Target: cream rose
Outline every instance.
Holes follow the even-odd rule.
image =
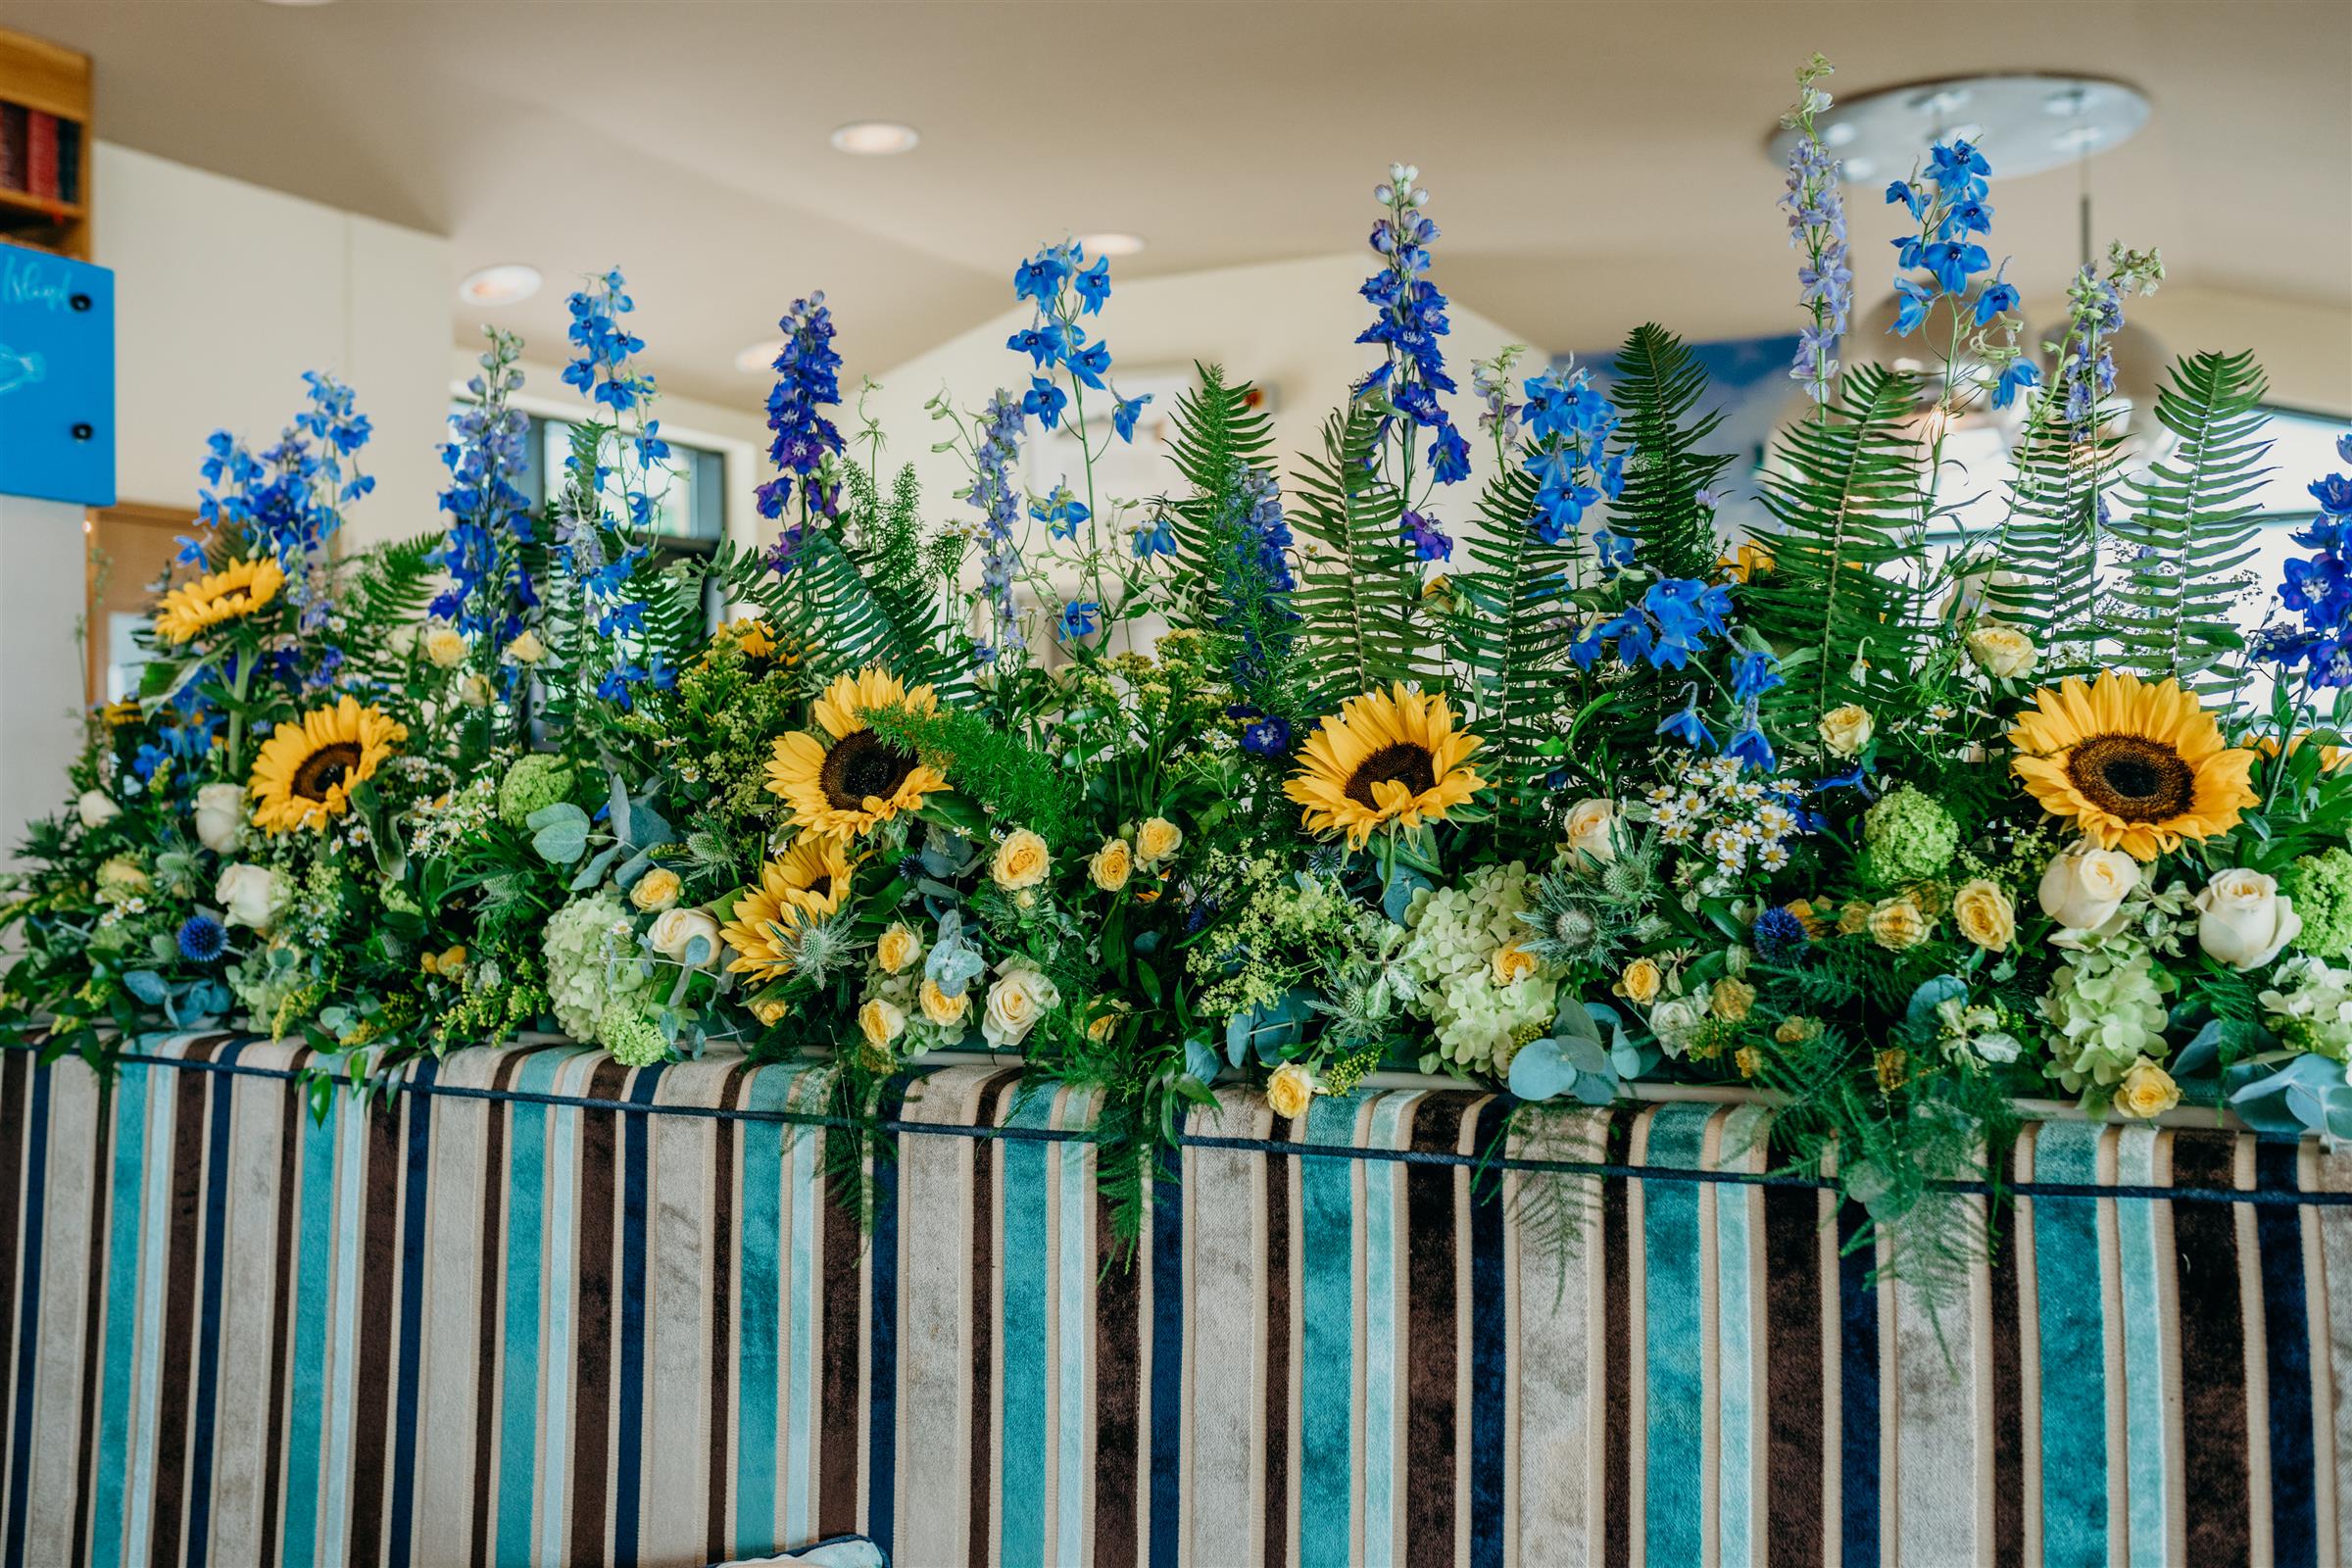
[[[1153,867],[1173,858],[1181,850],[1185,837],[1181,828],[1165,818],[1153,816],[1141,823],[1136,830],[1135,849],[1137,858],[1146,867]]]
[[[1871,907],[1866,927],[1875,944],[1890,951],[1904,951],[1926,940],[1931,922],[1913,898],[1903,896],[1882,901]]]
[[[273,917],[279,895],[279,879],[276,873],[264,866],[239,862],[224,866],[216,884],[214,899],[222,907],[227,923],[246,926],[257,931],[268,931]]]
[[[666,909],[675,904],[680,892],[680,880],[676,873],[666,868],[657,866],[645,871],[630,889],[629,898],[633,906],[641,911],[658,911]]]
[[[1015,967],[1005,970],[989,990],[982,1024],[983,1035],[990,1045],[1000,1048],[1018,1047],[1045,1012],[1058,1003],[1058,993],[1047,976],[1032,968]]]
[[[111,798],[101,791],[93,789],[79,795],[75,807],[78,819],[85,828],[93,829],[101,827],[121,814],[121,808]]]
[[[452,627],[445,625],[435,625],[423,634],[422,645],[427,659],[435,665],[444,668],[453,668],[465,661],[467,654],[467,646],[464,637]]]
[[[2218,872],[2193,901],[2199,912],[2198,943],[2208,954],[2241,972],[2268,965],[2301,931],[2303,923],[2290,899],[2279,895],[2275,877],[2240,867]]]
[[[1663,976],[1659,966],[1653,959],[1643,956],[1634,959],[1626,965],[1615,988],[1618,993],[1639,1005],[1648,1005],[1658,995],[1663,985]]]
[[[96,868],[95,881],[102,894],[127,897],[146,891],[151,885],[151,877],[130,858],[118,856],[105,860]]]
[[[1051,855],[1045,840],[1032,830],[1022,828],[1010,833],[998,848],[993,858],[991,870],[992,878],[999,887],[1008,891],[1015,891],[1035,886],[1045,878],[1051,865]]]
[[[2085,841],[2052,858],[2039,883],[2038,898],[2042,910],[2066,929],[2084,931],[2097,930],[2113,918],[2141,876],[2136,861],[2124,851],[2096,849]]]
[[[1112,838],[1105,840],[1088,860],[1089,875],[1097,887],[1107,892],[1117,892],[1127,885],[1134,867],[1134,852],[1124,839]]]
[[[918,988],[917,1001],[920,1011],[929,1023],[944,1028],[959,1025],[964,1021],[970,1011],[971,1000],[968,992],[951,995],[940,988],[935,981],[925,977]]]
[[[1493,955],[1491,968],[1494,984],[1499,987],[1506,987],[1533,975],[1538,967],[1538,960],[1515,941],[1500,946]]]
[[[1996,679],[2016,679],[2030,674],[2037,662],[2038,651],[2030,636],[2019,628],[1992,621],[1981,620],[1967,633],[1966,644],[1971,659],[1985,674]]]
[[[1297,1062],[1281,1064],[1270,1076],[1266,1091],[1269,1106],[1276,1115],[1293,1120],[1306,1113],[1315,1092],[1314,1080],[1308,1069]]]
[[[2144,1055],[2137,1058],[2126,1071],[2116,1091],[2113,1102],[2117,1109],[2132,1117],[2148,1118],[2173,1109],[2180,1100],[2180,1088],[2162,1066]]]
[[[704,909],[671,907],[657,915],[646,935],[647,944],[655,952],[674,962],[691,967],[707,968],[716,961],[720,945],[720,931],[716,919]],[[707,944],[699,961],[691,961],[688,956],[693,943],[699,937]]]
[[[466,671],[460,678],[458,689],[459,700],[466,706],[477,709],[487,709],[495,699],[495,690],[488,679],[477,671]]]
[[[906,1020],[904,1010],[882,998],[867,1000],[859,1008],[856,1017],[862,1036],[869,1045],[877,1049],[887,1049],[906,1032]]]
[[[1580,801],[1570,808],[1565,820],[1564,848],[1596,863],[1606,864],[1616,857],[1616,827],[1622,813],[1616,803],[1604,798],[1589,798]]]
[[[881,934],[876,946],[876,962],[886,973],[895,974],[902,972],[924,956],[925,948],[918,934],[905,922],[895,922]]]
[[[1953,894],[1952,912],[1955,923],[1964,939],[1983,949],[1993,952],[2003,952],[2014,937],[2015,925],[2014,906],[2008,895],[1994,882],[1980,878],[1963,883]]]
[[[1818,726],[1819,736],[1829,751],[1841,758],[1849,759],[1856,756],[1869,744],[1875,733],[1875,723],[1869,711],[1858,704],[1846,704],[1823,715]]]
[[[244,787],[234,783],[222,782],[204,785],[195,793],[194,829],[199,842],[206,848],[218,854],[227,854],[234,850],[246,818]]]
[[[535,631],[526,628],[507,643],[502,656],[509,662],[533,666],[544,659],[547,651],[544,643]]]

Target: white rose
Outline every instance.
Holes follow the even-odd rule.
[[[2018,628],[1990,620],[1981,620],[1967,633],[1966,644],[1972,661],[1987,675],[1996,679],[2020,678],[2030,673],[2037,662],[2038,652],[2029,635]]]
[[[2279,895],[2274,876],[2238,867],[2219,872],[2193,900],[2199,912],[2198,943],[2209,955],[2242,972],[2266,965],[2302,930],[2302,918],[2293,910],[2291,899]]]
[[[699,908],[673,907],[659,913],[648,929],[646,940],[652,950],[674,962],[693,967],[709,968],[717,957],[720,942],[718,922],[710,914]],[[699,963],[689,964],[688,952],[697,937],[704,939],[706,945]]]
[[[219,854],[229,854],[236,846],[239,833],[246,819],[244,787],[234,783],[221,782],[204,785],[195,793],[194,831],[204,847]]]
[[[228,923],[246,926],[257,931],[267,931],[273,917],[279,894],[279,879],[276,873],[264,866],[240,862],[224,866],[216,885],[215,900],[222,908]]]
[[[1819,721],[1818,732],[1825,747],[1834,755],[1847,759],[1855,757],[1869,744],[1875,732],[1875,722],[1870,712],[1858,704],[1846,704],[1828,711]]]
[[[997,1048],[1017,1047],[1047,1010],[1058,1003],[1058,992],[1049,979],[1033,968],[1007,968],[988,991],[982,1028],[984,1039]]]
[[[101,791],[93,789],[83,793],[76,802],[76,810],[81,824],[86,828],[94,829],[104,825],[120,814],[121,808],[111,798]]]
[[[1564,848],[1588,858],[1592,863],[1608,863],[1616,857],[1615,831],[1621,813],[1616,804],[1604,798],[1587,798],[1571,807],[1566,816]]]
[[[2123,851],[2097,849],[2084,842],[2051,858],[2038,887],[2038,899],[2044,912],[2070,930],[2092,931],[2106,925],[2140,880],[2137,862]]]

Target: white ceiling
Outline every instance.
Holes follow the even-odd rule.
[[[2092,164],[2100,233],[2163,247],[2174,280],[2285,299],[2352,305],[2352,6],[2343,0],[1917,4],[1899,0],[1355,3],[1351,0],[1117,0],[800,3],[722,0],[356,0],[297,9],[247,0],[8,0],[6,23],[97,56],[100,131],[108,140],[453,238],[455,271],[523,260],[549,274],[539,298],[497,314],[556,358],[566,279],[618,262],[634,283],[651,365],[672,390],[749,407],[761,385],[731,363],[797,295],[823,286],[835,304],[851,371],[883,369],[1006,306],[1011,265],[1043,237],[1132,229],[1152,246],[1113,270],[1126,276],[1330,253],[1360,245],[1373,214],[1368,187],[1393,157],[1419,164],[1443,228],[1439,280],[1460,300],[1549,349],[1589,346],[1597,313],[1616,330],[1648,317],[1699,337],[1792,328],[1790,270],[1765,141],[1791,90],[1789,67],[1815,47],[1838,61],[1840,94],[1937,75],[2003,70],[2074,71],[2130,79],[2154,102],[2149,130]],[[1996,183],[1994,247],[2046,288],[2074,262],[2076,171]],[[924,135],[915,153],[877,161],[834,153],[827,131],[862,117],[907,120]],[[1882,284],[1891,224],[1867,193],[1857,198],[1856,268],[1866,292]]]

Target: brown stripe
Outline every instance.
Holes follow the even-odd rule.
[[[1142,1553],[1139,1533],[1140,1398],[1145,1378],[1140,1335],[1140,1289],[1152,1233],[1148,1216],[1142,1226],[1140,1243],[1120,1258],[1110,1200],[1098,1181],[1095,1205],[1096,1240],[1094,1562],[1097,1568],[1133,1568]]]
[[[2185,1561],[2207,1568],[2251,1563],[2251,1509],[2245,1347],[2237,1243],[2237,1205],[2190,1201],[2171,1205],[2177,1252],[2183,1396],[2184,1495],[2189,1498]],[[2236,1133],[2181,1130],[2173,1134],[2172,1160],[2174,1187],[2234,1188]]]
[[[732,1555],[728,1520],[733,1456],[730,1443],[734,1374],[733,1360],[736,1164],[735,1122],[723,1115],[714,1122],[714,1176],[710,1220],[710,1368],[706,1556],[714,1563]],[[716,1102],[721,1112],[737,1108],[753,1064],[747,1059],[730,1068]]]
[[[471,1568],[486,1568],[492,1539],[491,1485],[497,1454],[496,1399],[498,1355],[502,1327],[500,1298],[504,1272],[503,1203],[508,1182],[505,1148],[510,1109],[494,1102],[487,1106],[483,1179],[484,1185],[480,1265],[480,1303],[477,1318],[477,1363],[474,1463],[471,1502]],[[495,1093],[507,1092],[523,1061],[540,1048],[525,1048],[502,1056],[495,1064],[489,1088]],[[536,1106],[529,1113],[545,1114]]]
[[[971,1378],[968,1562],[971,1568],[987,1568],[992,1552],[993,1412],[997,1269],[995,1256],[996,1168],[1003,1146],[995,1139],[974,1140],[971,1227]],[[976,1099],[979,1126],[1000,1126],[1020,1074],[1008,1069],[984,1082]]]
[[[10,1049],[0,1064],[0,1391],[9,1390],[15,1371],[14,1337],[21,1307],[16,1295],[19,1224],[24,1173],[22,1167],[30,1102],[27,1086],[31,1060],[30,1053]],[[5,1424],[11,1431],[0,1434],[0,1455],[6,1455],[13,1446],[13,1422]],[[14,1473],[14,1466],[0,1470],[0,1475]],[[27,1282],[27,1290],[37,1289],[37,1282]],[[4,1407],[14,1409],[13,1399]]]
[[[860,1271],[862,1239],[856,1203],[864,1175],[862,1168],[844,1170],[830,1144],[836,1133],[828,1129],[822,1243],[819,1400],[821,1407],[817,1486],[817,1522],[819,1538],[858,1533],[859,1415],[863,1406],[861,1336],[864,1304]]]
[[[1292,1239],[1292,1158],[1286,1154],[1266,1155],[1264,1337],[1266,1365],[1263,1425],[1265,1446],[1262,1505],[1263,1548],[1260,1561],[1267,1568],[1283,1568],[1288,1559],[1289,1483],[1297,1430],[1291,1409]],[[1292,1119],[1276,1115],[1270,1120],[1269,1141],[1288,1142],[1295,1131]]]
[[[214,1074],[181,1070],[177,1076],[164,1333],[159,1351],[161,1370],[150,1562],[160,1568],[179,1562],[188,1454],[189,1396],[193,1388],[194,1322],[199,1275],[197,1255],[207,1120],[205,1112]],[[181,1059],[204,1062],[225,1036],[213,1036],[189,1042]]]
[[[104,1357],[100,1342],[108,1252],[115,1075],[100,1075],[93,1156],[93,1172],[80,1392],[80,1418],[77,1436],[76,1488],[70,1562],[86,1563],[98,1417],[98,1369]],[[285,1271],[281,1263],[277,1276],[282,1279]]]
[[[1601,1181],[1603,1323],[1603,1563],[1606,1568],[1624,1568],[1631,1558],[1631,1509],[1632,1379],[1630,1251],[1630,1191],[1624,1179],[1606,1177]],[[1634,1108],[1611,1111],[1604,1126],[1605,1159],[1613,1163],[1629,1163]]]
[[[1987,1239],[1990,1247],[1991,1333],[1990,1348],[1993,1491],[1991,1504],[1993,1519],[1992,1545],[1995,1568],[2022,1568],[2025,1558],[2025,1492],[2021,1342],[2022,1281],[2015,1237],[2017,1208],[2014,1200],[1986,1201]],[[2001,1148],[1987,1163],[1992,1171],[2014,1174],[2014,1143]]]
[[[370,1565],[380,1560],[386,1497],[386,1454],[391,1423],[391,1353],[395,1336],[395,1286],[400,1263],[399,1217],[405,1175],[401,1131],[411,1093],[404,1091],[390,1105],[378,1102],[368,1108],[360,1291],[361,1326],[354,1390],[353,1469],[350,1562]]]
[[[1411,1480],[1405,1501],[1404,1561],[1408,1568],[1447,1568],[1455,1561],[1456,1418],[1458,1367],[1456,1248],[1457,1236],[1456,1168],[1409,1164],[1404,1175],[1407,1233],[1407,1408],[1405,1469]],[[1411,1110],[1410,1148],[1422,1151],[1455,1152],[1471,1096],[1449,1092],[1426,1095]]]
[[[576,1568],[594,1568],[607,1560],[609,1463],[612,1436],[612,1304],[617,1163],[617,1113],[609,1109],[582,1110],[579,1149],[575,1372],[569,1562]],[[618,1100],[631,1069],[609,1057],[597,1063],[588,1079],[587,1098],[601,1101]]]
[[[1812,1188],[1773,1187],[1765,1191],[1767,1322],[1765,1326],[1768,1440],[1766,1507],[1768,1559],[1774,1568],[1816,1568],[1824,1562],[1825,1377],[1822,1350],[1823,1283],[1821,1269],[1822,1196]]]
[[[272,1312],[259,1541],[262,1561],[273,1562],[277,1555],[286,1390],[289,1373],[299,1152],[307,1097],[299,1080],[286,1081],[280,1108],[280,1151],[276,1186],[277,1201],[273,1272],[271,1277]],[[300,1071],[312,1054],[308,1047],[296,1048],[286,1063],[290,1071]]]

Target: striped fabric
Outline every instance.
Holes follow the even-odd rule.
[[[1240,1092],[1188,1123],[1181,1180],[1154,1185],[1132,1267],[1122,1262],[1084,1140],[1091,1102],[990,1066],[950,1067],[900,1087],[895,1159],[877,1164],[870,1241],[832,1200],[855,1173],[827,1155],[820,1070],[714,1060],[635,1072],[574,1047],[465,1052],[418,1069],[393,1105],[312,1120],[286,1075],[299,1049],[207,1035],[148,1042],[108,1085],[77,1063],[0,1057],[0,1557],[29,1564],[697,1564],[863,1532],[908,1568],[977,1565],[1889,1564],[2352,1563],[2352,1160],[2224,1132],[2042,1123],[2004,1154],[2022,1188],[1997,1215],[2002,1245],[1936,1326],[1910,1285],[1879,1285],[1819,1186],[1766,1181],[1760,1106],[1687,1101],[1569,1114],[1494,1182],[1472,1177],[1506,1105],[1469,1093],[1389,1089],[1319,1102],[1297,1123]],[[1572,1256],[1536,1244],[1560,1204],[1583,1221]]]

